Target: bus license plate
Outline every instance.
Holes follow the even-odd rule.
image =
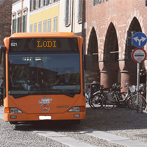
[[[39,116],[39,120],[51,120],[51,116]]]

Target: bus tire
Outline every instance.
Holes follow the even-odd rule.
[[[8,123],[13,124],[18,124],[18,122],[16,121],[11,121]]]
[[[73,124],[77,125],[81,123],[81,120],[72,120],[72,124]]]

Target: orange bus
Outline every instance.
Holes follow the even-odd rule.
[[[83,68],[84,62],[89,63],[89,58],[84,58],[82,46],[83,42],[83,38],[72,33],[15,33],[8,37],[4,38],[4,46],[1,46],[0,51],[0,55],[1,61],[3,56],[4,72],[4,94],[3,98],[4,106],[4,119],[12,124],[16,124],[20,121],[30,122],[28,121],[56,120],[73,120],[73,122],[78,123],[83,119],[85,119],[85,107],[84,84],[84,70]],[[66,74],[69,79],[67,80]]]

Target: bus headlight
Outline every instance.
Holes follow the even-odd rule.
[[[68,112],[80,112],[80,106],[78,106],[70,108]]]
[[[22,113],[22,111],[17,108],[10,108],[10,113]]]

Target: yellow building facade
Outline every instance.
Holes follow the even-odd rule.
[[[29,21],[29,32],[58,32],[59,30],[59,9],[60,1],[58,0],[54,1],[56,0],[50,0],[49,3],[45,3],[46,1],[45,2],[41,4],[36,2],[35,4],[34,1],[30,2],[30,6]]]

